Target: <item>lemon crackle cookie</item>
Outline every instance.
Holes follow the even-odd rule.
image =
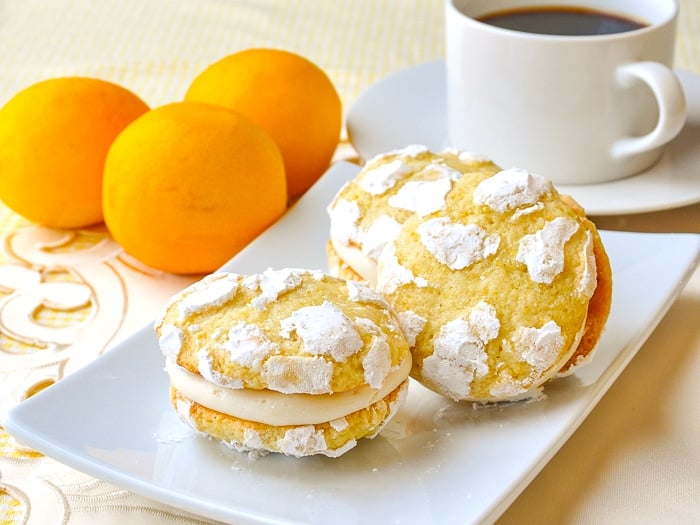
[[[495,174],[500,168],[483,156],[451,150],[436,153],[421,145],[412,145],[405,148],[378,155],[367,162],[357,177],[345,184],[339,191],[328,207],[330,222],[330,238],[326,246],[330,272],[341,277],[366,280],[372,285],[376,284],[376,272],[377,260],[385,245],[397,235],[403,222],[413,215],[426,216],[445,208],[445,197],[455,181],[462,177],[464,172],[482,171]]]
[[[196,430],[238,450],[261,454],[276,452],[298,457],[319,454],[337,457],[354,447],[360,438],[376,436],[402,404],[407,390],[411,359],[409,347],[393,311],[382,297],[361,283],[344,281],[320,272],[296,269],[280,269],[247,276],[226,272],[212,274],[175,295],[165,307],[155,326],[171,383],[171,402],[182,420]]]
[[[547,380],[566,372],[588,356],[598,341],[609,312],[611,297],[611,268],[598,232],[579,206],[559,194],[548,179],[516,168],[496,171],[473,170],[456,179],[444,197],[445,205],[432,214],[410,216],[379,257],[376,289],[388,299],[400,317],[414,354],[412,375],[424,385],[452,399],[486,402],[522,399],[533,396]]]

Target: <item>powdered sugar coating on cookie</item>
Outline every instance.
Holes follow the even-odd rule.
[[[390,348],[387,339],[380,327],[376,325],[373,321],[363,318],[356,318],[356,324],[360,329],[371,337],[371,341],[369,345],[369,349],[362,360],[365,380],[371,387],[377,389],[381,388],[390,371],[392,366]]]
[[[489,394],[495,399],[516,400],[530,398],[538,392],[538,389],[531,389],[529,390],[523,386],[521,381],[516,380],[510,375],[506,371],[502,371],[489,388]]]
[[[172,324],[165,324],[161,327],[158,339],[159,347],[166,358],[175,359],[180,351],[181,350],[184,337],[183,331]]]
[[[448,178],[440,178],[432,181],[408,181],[399,189],[397,193],[388,199],[389,206],[413,212],[422,217],[445,208],[445,197],[451,186],[451,180]]]
[[[178,296],[178,309],[181,317],[185,317],[194,313],[197,313],[209,308],[220,306],[230,299],[236,294],[239,284],[236,278],[224,273],[216,273],[206,277],[202,280],[186,289],[187,293]]]
[[[214,368],[214,362],[212,356],[205,347],[198,352],[197,370],[202,377],[214,385],[219,385],[226,388],[239,389],[243,388],[243,382],[239,379],[230,377],[222,373]]]
[[[408,342],[410,347],[415,346],[416,338],[423,330],[427,322],[427,319],[410,310],[400,312],[397,314],[401,328]]]
[[[478,205],[484,204],[497,212],[502,213],[524,206],[528,206],[536,204],[542,196],[552,192],[553,186],[549,180],[539,175],[517,168],[500,171],[495,175],[486,179],[479,184],[474,192],[474,203]]]
[[[265,361],[262,374],[267,384],[269,389],[288,394],[298,393],[323,394],[332,393],[331,382],[333,371],[333,363],[318,356],[309,357],[305,356],[290,356],[272,355]]]
[[[367,162],[368,165],[373,165],[385,159],[398,156],[406,158],[415,158],[426,153],[430,153],[427,146],[420,144],[413,144],[401,148],[378,154]]]
[[[174,408],[178,416],[185,424],[191,428],[196,431],[197,427],[191,416],[191,410],[193,405],[192,401],[187,400],[180,398],[174,404]]]
[[[331,237],[339,242],[343,244],[348,245],[357,238],[358,230],[357,224],[361,214],[358,202],[340,198],[331,206],[329,206],[328,211],[331,221]]]
[[[349,280],[346,283],[349,301],[350,300],[354,302],[372,304],[388,309],[390,307],[385,298],[374,290],[363,284],[357,281]]]
[[[387,246],[380,259],[381,275],[377,283],[377,290],[381,293],[391,293],[401,286],[407,284],[413,283],[419,287],[424,287],[428,286],[428,281],[422,277],[416,277],[411,270],[401,265],[396,256],[393,244]]]
[[[565,244],[579,228],[579,224],[571,219],[562,217],[558,217],[546,223],[544,227],[535,233],[523,237],[520,241],[516,260],[526,265],[530,276],[534,282],[547,284],[551,284],[555,277],[563,271],[565,255],[564,250]]]
[[[305,351],[314,355],[331,355],[335,361],[342,362],[363,347],[363,341],[354,326],[354,322],[335,305],[325,300],[321,305],[304,307],[293,312],[292,316],[280,321],[282,336],[288,338],[294,333],[303,341]]]
[[[373,195],[381,195],[391,188],[395,186],[398,181],[411,172],[412,168],[399,159],[397,159],[385,164],[381,165],[374,169],[366,173],[359,183],[360,187],[365,191]]]
[[[486,259],[497,251],[501,237],[497,234],[491,234],[473,223],[465,225],[452,222],[443,216],[423,222],[417,229],[423,244],[429,252],[435,256],[439,261],[455,271],[471,266],[474,262]]]
[[[459,399],[470,394],[472,379],[482,377],[489,373],[488,356],[485,346],[499,334],[500,324],[494,307],[484,302],[479,302],[469,313],[469,317],[454,319],[441,327],[433,342],[434,353],[423,361],[424,373],[426,380],[442,385],[447,395]],[[449,372],[456,380],[445,383],[445,374]]]
[[[360,240],[362,253],[372,259],[378,259],[386,245],[395,239],[400,230],[401,226],[399,222],[387,215],[381,215],[373,222],[367,230],[358,236]]]
[[[258,276],[257,283],[260,290],[260,295],[251,301],[251,305],[258,310],[264,309],[267,304],[277,299],[280,294],[294,289],[301,284],[301,278],[298,273],[291,269],[274,270],[269,269]]]
[[[289,430],[285,433],[284,437],[277,442],[280,451],[287,455],[300,456],[304,456],[312,454],[316,452],[326,450],[327,446],[323,433],[321,431],[317,431],[313,425],[296,427]]]
[[[338,418],[330,421],[329,424],[336,432],[341,432],[346,429],[348,428],[349,424],[347,418],[343,417],[342,418]]]
[[[528,362],[536,373],[546,370],[552,366],[558,359],[564,344],[564,339],[561,333],[561,328],[553,321],[549,321],[540,328],[522,327],[514,336],[514,344],[519,348],[522,355],[526,362]]]
[[[455,156],[461,161],[467,163],[488,163],[492,160],[487,156],[483,154],[475,152],[462,150],[448,146],[444,149],[442,153]]]
[[[261,436],[256,430],[252,429],[245,429],[244,434],[243,446],[245,447],[243,451],[255,451],[260,450],[264,448],[264,443]]]
[[[277,441],[277,446],[283,454],[299,457],[307,456],[317,454],[322,454],[331,457],[338,457],[356,446],[357,443],[355,439],[349,441],[342,447],[338,449],[330,449],[327,444],[323,432],[317,429],[312,425],[297,427],[287,430],[283,438]]]
[[[584,261],[584,269],[577,289],[578,293],[586,297],[592,297],[596,289],[597,283],[597,278],[596,259],[594,251],[594,245],[592,235],[588,230],[586,233],[586,241],[584,250],[585,254]]]
[[[230,360],[233,362],[249,368],[258,368],[264,360],[278,349],[278,345],[270,341],[263,330],[259,327],[253,324],[240,322],[233,325],[228,331],[227,336],[222,345],[222,347],[230,352]]]

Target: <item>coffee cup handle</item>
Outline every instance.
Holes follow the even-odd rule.
[[[616,77],[618,85],[622,87],[631,87],[636,81],[641,81],[647,84],[655,96],[658,104],[659,114],[658,122],[653,130],[647,134],[639,137],[629,137],[619,140],[613,144],[611,152],[614,158],[620,158],[652,150],[669,142],[678,134],[685,124],[686,116],[686,105],[685,96],[681,85],[675,74],[668,67],[656,62],[644,61],[625,64],[617,68]]]

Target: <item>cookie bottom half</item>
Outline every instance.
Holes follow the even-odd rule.
[[[210,409],[186,397],[171,386],[170,391],[171,402],[181,420],[196,431],[221,442],[230,448],[240,451],[261,454],[272,452],[298,457],[320,454],[331,457],[338,457],[354,447],[358,439],[375,437],[396,413],[406,397],[409,382],[407,379],[386,396],[368,407],[332,421],[318,424],[276,426],[242,419]]]

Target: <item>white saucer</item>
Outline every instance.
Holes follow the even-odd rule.
[[[408,68],[387,77],[364,92],[349,109],[347,116],[348,132],[353,145],[365,160],[377,154],[413,144],[424,144],[433,149],[440,150],[447,146],[444,61],[435,61]],[[679,69],[677,72],[686,93],[689,113],[685,128],[667,149],[660,161],[646,172],[614,182],[585,185],[558,185],[560,191],[571,195],[592,215],[613,215],[648,212],[679,207],[700,202],[700,76]]]

